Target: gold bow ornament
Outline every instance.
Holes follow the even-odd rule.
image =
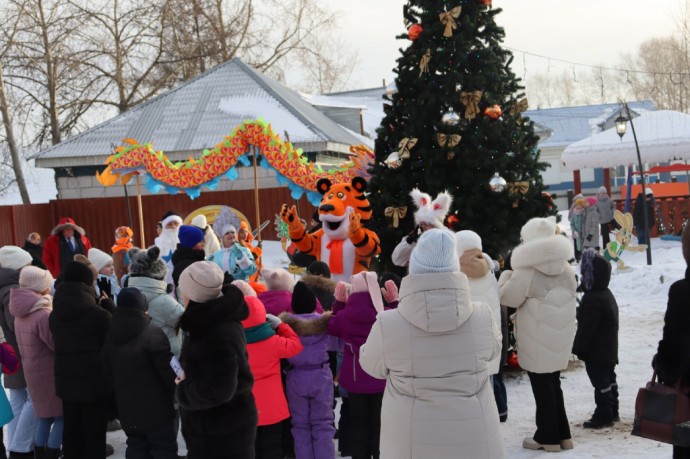
[[[441,22],[445,26],[443,36],[449,39],[453,34],[453,30],[457,29],[457,24],[455,20],[460,16],[461,10],[461,6],[457,6],[449,11],[445,12],[439,14],[439,18]]]
[[[399,225],[399,220],[405,217],[407,213],[407,206],[399,207],[391,207],[393,206],[385,208],[385,216],[393,219],[393,227],[397,228]]]
[[[530,183],[529,181],[522,181],[509,183],[507,185],[508,194],[515,195],[515,199],[513,203],[513,207],[518,207],[518,200],[521,195],[524,196],[528,192]]]
[[[465,119],[471,120],[475,118],[478,113],[480,113],[479,104],[481,100],[483,92],[478,90],[476,91],[462,91],[460,94],[460,101],[465,107]]]
[[[429,48],[422,57],[419,64],[420,72],[420,77],[425,73],[429,73],[429,64],[431,57],[431,51]]]
[[[452,148],[456,146],[460,143],[462,137],[458,134],[453,134],[449,135],[442,133],[437,133],[437,142],[441,148],[445,147]]]
[[[402,159],[408,159],[410,156],[410,150],[415,146],[418,141],[418,138],[411,138],[405,137],[398,143],[399,157]]]
[[[509,114],[516,117],[520,115],[520,113],[527,111],[529,107],[527,98],[524,98],[512,105],[509,111]]]

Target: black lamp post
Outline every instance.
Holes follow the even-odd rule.
[[[644,230],[647,237],[647,247],[646,251],[647,259],[647,265],[652,265],[651,238],[648,217],[648,211],[646,203],[646,194],[645,173],[640,153],[639,146],[631,114],[627,103],[621,100],[621,104],[625,112],[625,116],[623,116],[623,111],[619,112],[619,116],[614,120],[616,127],[616,131],[622,141],[623,136],[625,135],[628,121],[630,122],[636,149],[640,178],[642,189],[642,193],[644,197],[642,202],[643,206]]]

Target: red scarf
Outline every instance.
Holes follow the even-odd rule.
[[[332,240],[325,246],[330,250],[329,261],[329,267],[332,274],[343,274],[343,248],[344,240]]]

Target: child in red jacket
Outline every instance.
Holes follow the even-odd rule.
[[[253,391],[258,412],[258,424],[255,449],[256,459],[283,459],[282,443],[282,422],[290,416],[287,402],[281,380],[280,359],[293,357],[300,353],[303,347],[298,337],[292,329],[278,318],[266,313],[265,307],[248,284],[241,281],[233,282],[243,291],[249,310],[249,317],[242,322],[247,340],[247,349],[250,367],[255,380]]]

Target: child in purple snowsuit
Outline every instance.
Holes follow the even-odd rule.
[[[288,359],[291,366],[286,378],[286,386],[288,402],[292,419],[292,433],[294,438],[295,454],[298,459],[335,459],[335,452],[333,438],[335,433],[333,405],[334,395],[332,374],[329,364],[328,351],[337,351],[340,347],[340,340],[325,334],[330,313],[322,315],[314,312],[316,308],[316,299],[312,291],[303,282],[297,282],[293,290],[291,307],[296,315],[282,315],[281,319],[293,328],[303,345],[303,351],[296,356]]]

